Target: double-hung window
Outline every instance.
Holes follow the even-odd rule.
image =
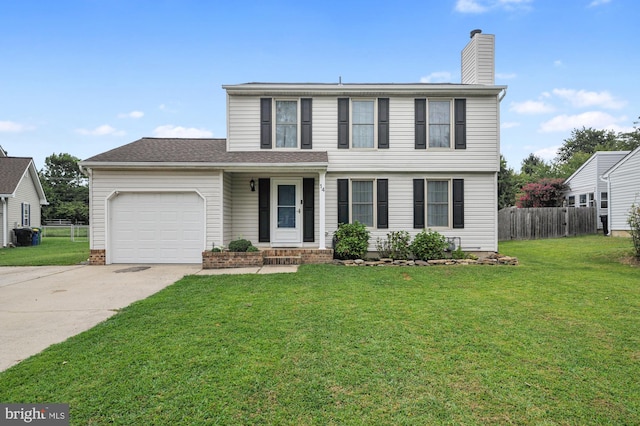
[[[451,145],[451,100],[429,100],[428,104],[429,140],[429,148],[449,148]]]
[[[449,181],[433,181],[429,180],[427,183],[427,227],[449,227]]]
[[[352,181],[352,221],[357,221],[367,226],[373,226],[374,222],[374,200],[373,181]]]
[[[608,192],[601,192],[600,195],[600,208],[603,209],[607,209],[608,207]]]
[[[587,194],[580,194],[579,197],[579,207],[586,207],[587,205]]]
[[[569,196],[568,199],[568,207],[575,207],[575,196]]]
[[[29,226],[31,225],[30,220],[30,204],[28,203],[23,203],[21,204],[22,214],[22,226]]]
[[[374,100],[354,100],[352,103],[352,148],[374,148],[374,140],[375,136],[374,127],[375,120],[374,107]]]
[[[298,102],[290,100],[276,100],[275,124],[276,140],[276,148],[298,148]]]

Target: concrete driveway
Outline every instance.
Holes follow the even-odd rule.
[[[157,292],[187,275],[201,272],[201,265],[151,265],[143,266],[133,265],[20,267],[0,267],[0,372],[26,358],[39,352],[52,344],[61,342],[72,336],[88,329],[115,314],[117,310]]]

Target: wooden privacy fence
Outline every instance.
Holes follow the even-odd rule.
[[[595,207],[557,207],[535,208],[519,208],[511,207],[503,209],[498,212],[498,237],[500,241],[511,240],[522,240],[555,238],[597,233],[597,215]]]

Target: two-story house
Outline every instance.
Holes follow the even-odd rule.
[[[475,31],[462,53],[462,84],[334,84],[252,83],[223,86],[227,93],[227,139],[167,139],[145,138],[85,160],[81,164],[89,177],[92,263],[136,263],[201,262],[201,251],[244,237],[261,249],[278,248],[330,249],[337,224],[358,221],[371,230],[370,250],[375,250],[376,237],[384,238],[390,230],[407,230],[413,235],[428,227],[448,237],[458,237],[464,251],[489,252],[497,251],[497,174],[499,170],[500,136],[499,106],[507,87],[494,84],[494,36]]]

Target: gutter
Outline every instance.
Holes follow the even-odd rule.
[[[3,236],[2,247],[6,247],[8,244],[7,237],[8,239],[8,225],[7,210],[8,210],[7,206],[8,202],[7,201],[7,197],[3,196],[0,199],[0,200],[2,204],[2,224]]]

